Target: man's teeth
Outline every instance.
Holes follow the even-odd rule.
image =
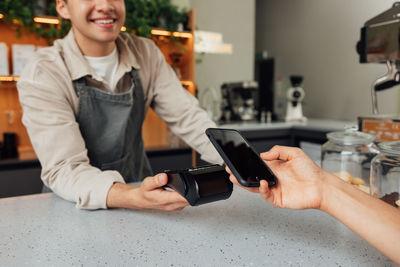
[[[96,20],[93,22],[100,24],[109,24],[113,23],[113,19],[108,19],[106,20]]]

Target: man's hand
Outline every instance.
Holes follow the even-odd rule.
[[[291,147],[275,146],[269,151],[261,154],[261,157],[271,169],[278,179],[278,185],[270,188],[269,189],[267,181],[261,180],[259,188],[244,188],[252,192],[260,193],[261,197],[273,205],[282,208],[301,209],[314,208],[319,209],[321,205],[323,193],[322,179],[325,175],[322,175],[324,171],[315,164],[301,149]],[[227,170],[230,175],[230,180],[235,184],[240,185],[228,168]]]
[[[111,208],[114,207],[137,209],[141,210],[146,209],[170,211],[174,211],[181,210],[190,204],[177,192],[168,191],[162,188],[168,181],[167,175],[164,172],[155,176],[145,178],[140,187],[137,187],[120,183],[115,183],[110,190],[107,199],[107,207]]]

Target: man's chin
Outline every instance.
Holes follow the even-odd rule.
[[[119,34],[120,33],[106,36],[102,36],[98,35],[94,38],[93,39],[98,42],[101,43],[106,43],[115,42]]]

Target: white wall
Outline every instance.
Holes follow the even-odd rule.
[[[215,87],[219,89],[222,83],[228,82],[254,79],[254,62],[255,40],[255,0],[173,0],[173,3],[185,8],[194,8],[196,15],[196,25],[199,30],[212,31],[222,33],[225,43],[231,43],[233,46],[233,55],[219,55],[207,54],[203,56],[196,55],[203,61],[196,65],[196,83],[200,90],[210,87]]]
[[[196,82],[200,89],[208,87],[218,87],[224,82],[228,82],[254,79],[254,62],[255,40],[255,0],[192,0],[191,3],[196,12],[196,24],[199,30],[213,31],[222,33],[224,38],[224,42],[233,44],[233,55],[216,55],[206,54],[203,58],[202,63],[196,65]]]
[[[175,5],[176,5],[181,8],[184,8],[189,9],[191,5],[190,2],[192,1],[188,0],[172,0],[171,2]]]
[[[276,60],[276,76],[287,76],[293,74],[299,74],[305,76],[304,87],[306,94],[304,110],[307,117],[354,120],[360,115],[367,115],[372,113],[370,90],[370,86],[375,79],[386,72],[386,66],[377,64],[359,64],[359,59],[355,47],[360,35],[360,29],[366,21],[392,6],[394,0],[262,0],[256,0],[256,51],[267,50]],[[397,88],[378,94],[380,113],[398,113],[399,100]]]

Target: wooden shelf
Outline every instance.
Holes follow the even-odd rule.
[[[18,76],[0,76],[0,82],[17,82],[19,78]]]
[[[186,38],[193,38],[193,33],[191,32],[185,31],[181,32],[175,31],[177,32],[172,32],[162,29],[158,29],[156,28],[151,30],[151,34],[154,36],[165,36],[169,37]]]

